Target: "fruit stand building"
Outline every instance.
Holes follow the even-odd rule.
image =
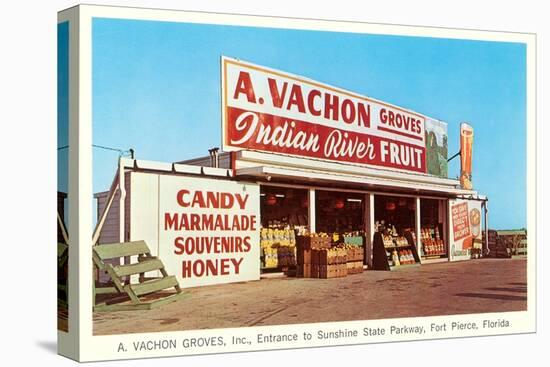
[[[99,242],[145,240],[154,254],[161,257],[170,273],[179,274],[182,287],[259,279],[261,271],[294,265],[288,258],[297,236],[314,234],[333,237],[335,242],[352,243],[351,238],[360,238],[364,265],[368,268],[392,270],[401,266],[470,259],[481,254],[481,235],[487,228],[487,198],[458,180],[447,178],[447,123],[419,113],[301,77],[224,57],[221,64],[222,111],[222,152],[212,148],[209,155],[172,163],[158,162],[121,158],[118,171],[110,191],[96,194],[98,201],[98,229],[94,235]]]

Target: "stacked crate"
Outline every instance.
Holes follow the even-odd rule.
[[[348,252],[347,261],[348,275],[353,274],[358,274],[363,272],[364,248],[364,236],[344,236],[344,245]]]
[[[326,249],[314,249],[312,252],[312,277],[316,277],[324,279],[333,278],[338,278],[347,276],[347,251],[345,248],[337,247],[336,248]]]
[[[318,268],[316,268],[316,272],[312,274],[312,251],[319,249],[325,249],[330,248],[331,240],[329,237],[308,236],[297,236],[296,241],[297,241],[297,245],[296,264],[297,262],[296,273],[297,277],[307,278],[318,277]]]
[[[508,250],[505,241],[499,237],[497,230],[488,230],[488,246],[489,252],[488,257],[504,258],[508,258],[512,256],[511,255]],[[483,241],[485,241],[485,233],[483,233]]]
[[[297,256],[296,260],[297,264],[296,269],[296,276],[302,278],[311,278],[311,254],[312,250],[310,248],[309,250],[298,247],[297,250]]]
[[[351,246],[347,246],[347,269],[348,275],[353,274],[358,274],[363,272],[363,259],[364,255],[363,247]]]
[[[347,237],[353,241],[348,244],[342,244],[332,247],[330,237],[310,236],[299,236],[297,239],[296,276],[306,278],[319,278],[324,279],[345,277],[349,274],[357,274],[363,272],[363,267],[364,249],[362,246],[362,237],[355,238]]]

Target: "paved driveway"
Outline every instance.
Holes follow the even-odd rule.
[[[284,324],[376,319],[526,310],[527,306],[526,259],[482,259],[455,263],[444,263],[416,266],[391,272],[371,271],[336,279],[306,279],[286,278],[264,279],[260,281],[203,287],[187,290],[192,294],[189,298],[148,311],[103,312],[94,314],[94,333],[98,335],[162,331],[168,331]]]

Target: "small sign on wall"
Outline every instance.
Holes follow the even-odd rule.
[[[481,240],[481,201],[473,200],[456,199],[449,201],[449,207],[452,227],[451,240],[450,260],[453,261],[470,259],[472,254],[472,249],[476,240]]]

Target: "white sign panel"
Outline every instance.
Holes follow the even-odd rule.
[[[132,221],[131,240],[146,240],[153,253],[161,259],[168,273],[176,276],[182,288],[242,281],[259,280],[260,271],[259,227],[260,223],[259,208],[259,185],[233,181],[181,176],[139,173],[132,179],[131,194],[132,201],[131,214]]]
[[[189,287],[241,281],[258,280],[260,275],[259,223],[259,187],[254,184],[245,184],[233,181],[188,177],[161,175],[159,186],[159,255],[169,273],[176,275],[181,287]]]

